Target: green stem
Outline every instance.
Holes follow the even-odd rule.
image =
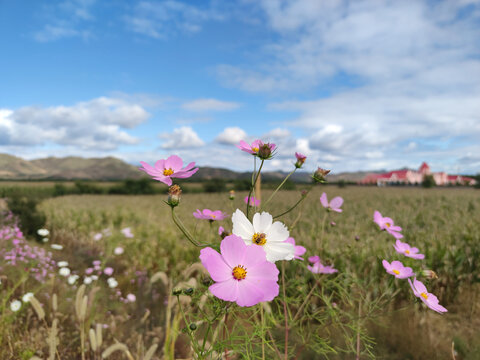
[[[198,356],[203,357],[203,351],[200,355],[197,348],[197,344],[190,328],[184,311],[179,298],[179,295],[177,295],[177,302],[181,313],[185,324],[186,330],[190,338],[192,345],[193,349],[197,355]]]
[[[288,360],[288,337],[289,333],[288,322],[288,315],[286,298],[285,277],[285,263],[286,262],[282,261],[282,278],[283,298],[284,315],[285,319],[285,347],[284,356],[285,360]]]
[[[266,207],[267,205],[275,195],[285,183],[288,179],[297,169],[296,167],[293,171],[288,174],[282,182],[275,190],[270,196],[267,200],[262,206]]]
[[[302,304],[299,308],[296,314],[293,319],[293,322],[295,322],[298,317],[301,313],[301,312],[309,299],[313,293],[313,292],[316,287],[316,284],[318,283],[315,283],[312,288],[308,294],[305,298],[304,302]]]
[[[307,196],[302,196],[291,208],[284,212],[280,214],[273,217],[275,219],[280,217],[290,212],[296,208],[306,197]]]
[[[248,194],[247,201],[247,212],[246,214],[247,218],[249,217],[250,201],[251,196],[254,189],[262,168],[264,163],[264,162],[263,158],[262,161],[258,171],[256,174],[254,181],[250,189],[249,196]]]
[[[198,243],[186,228],[176,214],[175,215],[174,207],[172,207],[172,218],[175,224],[181,231],[184,235],[191,243],[197,247],[201,247],[216,246],[213,244],[202,244]]]
[[[321,237],[319,238],[317,238],[317,245],[316,243],[317,250],[319,250],[321,245],[320,240],[323,243],[324,232],[326,219],[327,215],[327,211],[326,211],[323,218],[322,222],[322,226]]]

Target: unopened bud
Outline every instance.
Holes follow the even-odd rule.
[[[296,169],[297,168],[301,168],[304,163],[306,160],[306,156],[300,153],[296,152],[295,155],[297,160],[295,164]]]
[[[230,200],[234,200],[235,198],[235,192],[234,190],[230,190],[229,194],[229,198]]]
[[[183,289],[183,293],[188,296],[191,296],[193,294],[194,290],[193,288],[188,288],[184,290]]]
[[[269,159],[273,156],[273,152],[276,146],[275,144],[266,143],[260,142],[259,146],[259,150],[257,155],[260,159],[264,160],[268,160]]]
[[[191,323],[189,326],[189,327],[191,331],[195,331],[197,329],[197,325],[195,323]]]
[[[330,170],[323,169],[319,167],[312,176],[315,182],[321,183],[325,183],[326,181],[325,177],[329,172],[330,174]]]
[[[181,295],[182,291],[183,290],[176,288],[178,289],[173,289],[172,293],[174,296],[178,296]]]
[[[168,198],[167,203],[172,207],[174,207],[178,205],[180,200],[180,196],[182,192],[180,186],[175,184],[175,185],[170,186],[168,192]]]
[[[426,278],[433,279],[438,279],[438,277],[436,273],[432,270],[422,270],[422,275],[426,277]]]

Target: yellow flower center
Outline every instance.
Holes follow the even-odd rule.
[[[245,279],[246,277],[247,272],[245,268],[241,265],[237,265],[239,266],[234,267],[232,271],[232,274],[235,279],[239,281]]]
[[[423,292],[424,293],[419,294],[426,300],[428,299],[428,295],[427,294]]]
[[[211,217],[213,218],[217,218],[215,217],[217,216],[212,214]]]
[[[259,245],[263,245],[267,242],[266,235],[265,233],[255,233],[252,237],[252,242],[255,244]]]
[[[252,147],[251,150],[256,153],[257,152],[259,151],[259,148],[257,147]]]
[[[387,222],[385,225],[389,228],[391,225],[391,224]]]
[[[405,250],[405,254],[410,254],[410,251],[409,250]]]
[[[394,274],[395,273],[397,275],[398,275],[401,273],[397,270],[392,270]]]
[[[170,168],[168,169],[164,169],[163,174],[163,175],[168,176],[172,175],[175,172]]]

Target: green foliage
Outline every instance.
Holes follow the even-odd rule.
[[[436,186],[436,184],[433,175],[427,174],[429,175],[424,175],[423,181],[422,182],[422,186],[425,188],[431,188],[435,186]]]
[[[74,193],[79,194],[100,194],[105,193],[105,190],[94,184],[82,181],[75,181],[75,188]]]
[[[224,192],[226,191],[226,181],[222,179],[215,178],[207,181],[203,184],[203,188],[205,192],[209,193]]]
[[[121,185],[112,186],[108,191],[109,194],[114,194],[135,195],[147,195],[154,194],[155,190],[152,185],[152,181],[147,178],[143,178],[138,180],[130,179],[125,180]]]
[[[251,186],[251,181],[246,179],[238,179],[234,181],[234,190],[237,191],[249,191]]]
[[[40,238],[37,233],[37,230],[44,227],[46,221],[46,217],[44,213],[40,211],[37,207],[40,199],[33,197],[26,197],[21,193],[12,193],[7,200],[8,207],[12,213],[18,216],[20,222],[19,225],[23,233],[28,236],[37,238],[39,240]]]

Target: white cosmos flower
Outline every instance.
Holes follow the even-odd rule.
[[[83,282],[87,285],[92,283],[92,278],[90,277],[85,277]]]
[[[49,230],[44,228],[40,229],[38,229],[37,232],[37,234],[44,237],[49,235]]]
[[[108,285],[110,288],[114,288],[118,286],[118,283],[115,278],[112,277],[107,279]]]
[[[68,284],[73,285],[78,280],[79,276],[77,275],[70,275],[68,278]]]
[[[30,300],[34,295],[32,292],[29,292],[23,295],[22,300],[24,303],[28,303]]]
[[[63,248],[63,246],[59,244],[51,244],[51,248],[57,250],[62,250]]]
[[[11,311],[15,312],[19,310],[20,310],[22,304],[19,300],[15,300],[10,303],[10,307]]]
[[[59,274],[62,276],[66,277],[70,275],[71,271],[70,269],[66,267],[62,267],[61,269],[60,267]]]
[[[66,267],[68,266],[68,262],[66,261],[60,261],[57,263],[58,267],[63,268],[61,267]]]
[[[262,246],[266,254],[266,259],[270,262],[274,262],[280,260],[292,260],[294,257],[294,245],[284,241],[289,237],[289,232],[285,225],[279,221],[273,222],[273,218],[268,212],[256,213],[253,218],[253,225],[248,219],[241,210],[237,209],[232,216],[233,228],[232,233],[242,238],[247,245],[256,244]]]

